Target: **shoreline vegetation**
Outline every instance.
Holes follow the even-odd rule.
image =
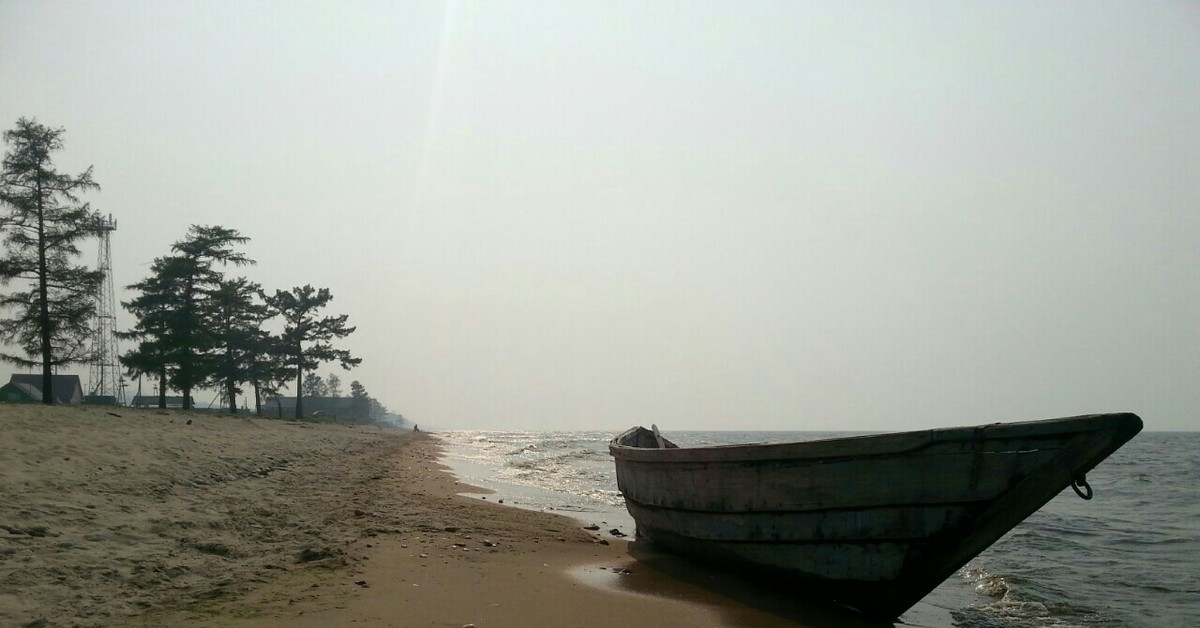
[[[739,598],[735,588],[703,580],[719,577],[685,569],[671,577],[671,560],[645,553],[629,542],[583,529],[582,523],[560,515],[524,510],[458,494],[478,489],[459,484],[438,461],[441,449],[435,437],[389,428],[120,407],[0,405],[0,625],[37,628],[55,626],[326,626],[331,625],[402,626],[636,625],[643,626],[797,626],[763,599]]]
[[[264,396],[277,396],[294,381],[293,417],[309,417],[302,406],[305,396],[339,396],[340,378],[331,375],[327,385],[314,371],[324,363],[335,363],[349,371],[363,360],[332,344],[351,335],[357,327],[348,325],[349,314],[322,315],[333,298],[330,289],[304,285],[269,293],[245,277],[228,278],[225,269],[258,264],[239,249],[252,239],[237,230],[217,225],[190,225],[185,235],[151,263],[149,276],[125,287],[138,294],[120,304],[136,319],[131,330],[115,329],[115,286],[107,257],[94,269],[76,264],[82,242],[98,237],[105,256],[116,220],[93,209],[81,196],[100,187],[93,179],[91,166],[78,176],[58,172],[51,156],[64,148],[65,129],[42,125],[34,118],[23,117],[1,135],[7,148],[0,165],[0,289],[15,281],[14,291],[0,294],[0,360],[41,372],[38,385],[29,382],[5,393],[49,405],[65,397],[54,390],[58,368],[78,364],[101,368],[90,395],[115,401],[121,394],[121,369],[130,377],[157,378],[157,407],[168,408],[168,390],[178,390],[181,408],[193,409],[193,391],[216,389],[230,414],[237,414],[239,395],[252,388],[255,414],[262,415]],[[366,389],[358,380],[351,382],[349,415],[373,422],[385,418],[386,408],[366,394]],[[119,356],[115,345],[118,338],[136,343]],[[281,318],[283,330],[274,333],[264,325]]]

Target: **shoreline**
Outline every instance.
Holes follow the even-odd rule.
[[[566,515],[525,510],[458,494],[475,488],[460,484],[439,461],[441,445],[428,435],[383,428],[129,408],[0,405],[0,467],[5,469],[0,489],[0,626],[317,626],[358,624],[368,626],[513,626],[536,625],[609,626],[794,626],[804,617],[818,619],[813,625],[844,625],[855,618],[839,612],[828,622],[733,587],[701,569],[672,567],[672,559],[655,555],[626,541],[592,534]]]

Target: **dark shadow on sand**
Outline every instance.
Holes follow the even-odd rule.
[[[718,597],[726,598],[741,606],[752,608],[779,617],[782,621],[815,628],[883,628],[898,625],[890,622],[869,619],[848,609],[827,603],[804,598],[803,593],[777,579],[766,578],[749,573],[731,573],[717,570],[703,563],[663,553],[644,541],[635,541],[629,544],[629,553],[637,562],[638,567],[647,568],[674,580],[703,589]],[[745,617],[739,617],[735,607],[723,607],[727,622],[737,626],[755,626],[761,624]],[[655,591],[639,590],[637,578],[621,579],[620,588],[641,593],[655,593]]]

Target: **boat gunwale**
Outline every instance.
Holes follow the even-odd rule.
[[[1135,434],[1142,430],[1142,421],[1135,413],[1119,412],[1018,422],[986,424],[889,433],[865,434],[781,443],[756,443],[687,447],[658,448],[638,447],[621,443],[621,439],[640,428],[631,428],[609,442],[609,454],[619,460],[659,463],[714,462],[745,462],[779,460],[811,460],[881,456],[917,451],[941,443],[966,442],[981,442],[1023,438],[1051,437],[1095,431],[1115,431]]]

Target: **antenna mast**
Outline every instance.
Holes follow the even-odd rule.
[[[116,222],[110,214],[101,226],[98,262],[97,267],[103,274],[102,284],[96,296],[95,313],[90,370],[90,395],[99,398],[95,401],[125,405],[124,382],[120,369],[115,322],[115,293],[112,274],[110,235],[116,228]]]

